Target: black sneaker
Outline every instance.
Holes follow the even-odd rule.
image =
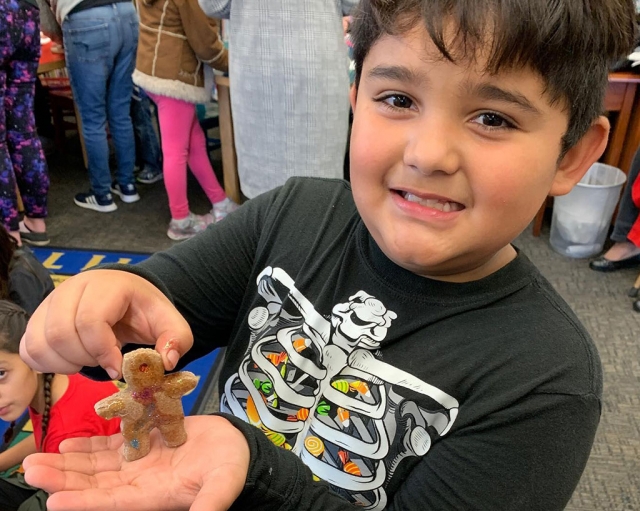
[[[91,193],[80,193],[75,196],[74,201],[75,204],[80,207],[93,210],[104,213],[116,211],[117,207],[113,200],[112,196],[110,193],[103,195],[98,195]]]
[[[126,203],[131,203],[136,202],[141,199],[134,184],[121,185],[114,182],[111,187],[111,192],[119,196],[122,201]]]
[[[155,170],[148,167],[144,167],[136,176],[136,182],[143,184],[152,184],[157,182],[163,179],[163,174],[162,170]]]

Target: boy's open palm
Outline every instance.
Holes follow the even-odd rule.
[[[160,511],[164,510],[219,511],[227,510],[239,495],[244,487],[249,465],[249,449],[243,434],[224,418],[215,416],[192,416],[185,419],[188,441],[178,448],[167,448],[156,429],[151,434],[151,452],[145,457],[129,464],[121,455],[122,436],[69,439],[61,444],[61,454],[35,454],[24,460],[26,482],[52,494],[47,503],[48,511]]]
[[[155,346],[163,358],[165,369],[169,370],[174,368],[178,360],[192,345],[193,337],[188,324],[165,295],[148,281],[134,274],[117,270],[92,270],[72,277],[61,284],[34,312],[21,343],[20,355],[32,367],[40,371],[70,374],[77,372],[84,366],[100,366],[107,370],[113,379],[121,374],[122,360],[121,347],[130,343]]]

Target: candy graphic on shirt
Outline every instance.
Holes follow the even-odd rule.
[[[293,348],[297,351],[295,352],[300,353],[303,351],[309,346],[310,346],[311,342],[309,339],[302,338],[298,338],[292,342]]]
[[[334,381],[330,385],[342,393],[346,394],[349,392],[350,388],[349,383],[347,380],[342,379]]]
[[[367,383],[362,381],[356,381],[349,383],[350,390],[351,389],[357,391],[358,393],[367,397],[370,397],[371,395],[369,387]]]
[[[356,476],[360,476],[362,475],[360,469],[357,464],[351,461],[349,462],[348,462],[344,465],[343,470],[348,473]]]
[[[339,407],[337,411],[337,417],[340,422],[345,428],[349,426],[350,422],[350,412],[347,410],[343,408]]]
[[[158,428],[167,447],[178,447],[186,441],[187,435],[184,426],[184,414],[181,398],[196,387],[198,380],[193,373],[186,371],[165,375],[161,354],[152,349],[139,349],[123,355],[122,375],[128,386],[119,392],[96,403],[95,408],[96,413],[106,419],[121,417],[121,427],[125,442],[123,446],[123,456],[128,461],[133,461],[148,455],[150,448],[149,434],[154,428]]]
[[[317,457],[321,456],[325,449],[323,442],[318,438],[314,436],[309,436],[305,439],[304,444],[307,450],[312,454]]]
[[[272,431],[268,429],[263,426],[262,428],[265,434],[269,440],[277,446],[279,447],[284,445],[286,441],[286,438],[282,434]]]

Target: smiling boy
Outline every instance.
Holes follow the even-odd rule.
[[[122,465],[117,440],[68,443],[62,458],[35,456],[25,462],[27,481],[53,492],[49,509],[81,509],[90,502],[109,508],[168,509],[327,510],[562,509],[569,500],[586,464],[600,417],[602,373],[595,345],[568,306],[512,242],[531,220],[547,195],[567,193],[604,151],[610,125],[600,114],[609,64],[633,46],[635,9],[631,0],[582,1],[564,0],[364,0],[354,16],[353,37],[358,80],[351,94],[354,118],[351,146],[351,182],[298,179],[253,200],[202,235],[134,267],[116,267],[84,273],[63,283],[34,315],[22,345],[22,357],[39,370],[70,372],[98,364],[117,377],[122,364],[120,349],[155,344],[169,370],[222,345],[227,347],[220,383],[221,416],[187,418],[188,442],[174,451],[156,444],[153,459]],[[165,492],[153,493],[150,481],[167,476]]]

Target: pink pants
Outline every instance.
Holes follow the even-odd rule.
[[[224,200],[226,195],[216,178],[207,153],[205,136],[197,118],[195,105],[185,101],[146,92],[157,105],[162,146],[164,180],[169,202],[172,219],[183,219],[189,215],[189,205],[187,195],[187,163],[212,204]]]

